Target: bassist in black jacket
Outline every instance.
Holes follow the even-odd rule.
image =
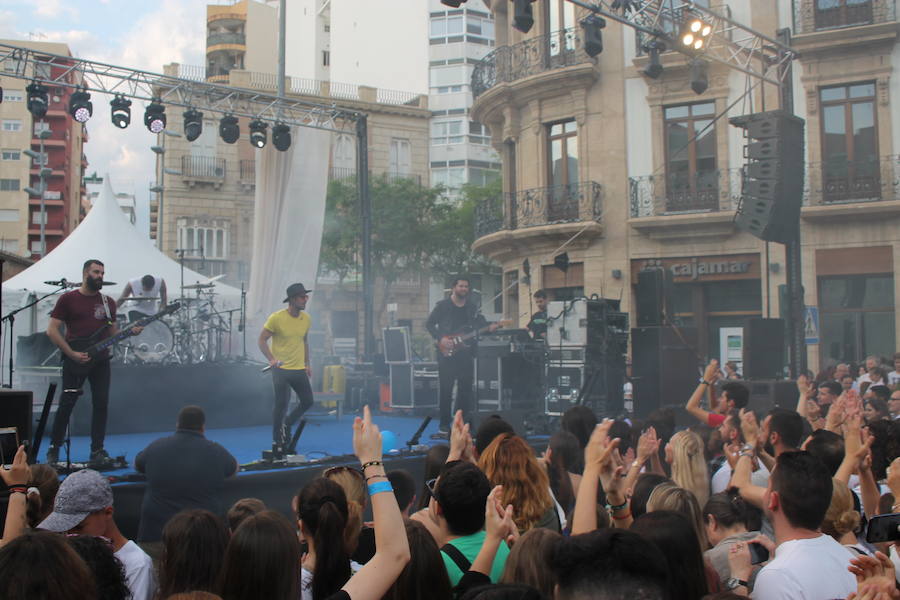
[[[465,416],[472,410],[474,369],[474,353],[470,347],[463,344],[455,344],[453,336],[474,329],[484,327],[487,322],[474,302],[469,301],[470,281],[462,276],[454,280],[449,297],[438,302],[432,311],[426,323],[426,328],[438,344],[438,362],[440,397],[440,421],[439,432],[436,437],[449,437],[453,384],[457,383],[457,409],[463,410]],[[495,331],[497,324],[488,325],[490,331]]]
[[[86,379],[90,382],[92,399],[91,445],[90,463],[94,466],[101,467],[110,462],[110,457],[103,448],[107,418],[110,380],[109,350],[92,358],[88,353],[73,348],[80,341],[87,345],[100,341],[118,333],[115,300],[102,294],[104,266],[99,260],[91,259],[84,263],[82,284],[78,289],[62,294],[52,312],[47,332],[49,338],[63,353],[62,381],[63,390],[52,430],[51,441],[46,458],[47,464],[58,462],[60,446],[64,440],[70,416]],[[140,333],[142,327],[132,328],[132,335]],[[65,335],[60,328],[64,323],[66,328]]]

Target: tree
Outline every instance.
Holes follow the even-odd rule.
[[[431,260],[431,267],[437,275],[449,276],[464,273],[490,273],[498,270],[496,264],[485,256],[473,252],[471,248],[475,240],[476,207],[502,195],[502,181],[498,178],[485,185],[465,184],[462,188],[462,194],[459,200],[451,203],[450,209],[446,213],[444,219],[438,226],[438,234],[442,238]]]

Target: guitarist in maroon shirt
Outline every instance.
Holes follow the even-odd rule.
[[[465,416],[473,409],[474,381],[474,353],[472,348],[463,344],[455,345],[453,337],[470,329],[485,327],[487,322],[475,303],[469,300],[470,281],[462,276],[454,280],[449,297],[437,302],[426,323],[426,328],[438,344],[438,355],[440,419],[439,432],[431,437],[440,438],[448,438],[451,421],[452,386],[457,383],[457,409],[463,410]],[[488,332],[498,329],[498,324],[487,325]]]
[[[79,340],[98,342],[119,332],[116,322],[116,300],[102,294],[104,266],[99,260],[91,259],[84,263],[82,284],[78,289],[62,294],[52,312],[47,332],[50,339],[64,355],[62,374],[63,391],[52,429],[51,442],[46,455],[46,462],[50,464],[58,462],[60,446],[64,440],[70,416],[86,378],[90,383],[92,398],[91,448],[90,465],[102,467],[112,461],[103,446],[107,419],[110,378],[110,355],[108,349],[93,358],[87,352],[77,351],[69,344]],[[132,335],[139,334],[143,327],[133,327]],[[66,327],[65,334],[60,330],[63,323]]]

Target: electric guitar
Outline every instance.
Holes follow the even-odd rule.
[[[437,344],[439,352],[444,356],[448,357],[455,353],[459,348],[467,343],[471,339],[489,332],[491,325],[489,325],[477,330],[463,333],[463,332],[443,336]],[[495,324],[500,328],[510,325],[512,320],[501,320]]]
[[[68,339],[69,344],[73,351],[87,353],[91,359],[87,362],[78,362],[63,354],[63,362],[67,364],[74,373],[81,374],[87,373],[97,359],[107,360],[99,355],[108,348],[131,335],[131,329],[135,327],[142,327],[180,309],[180,301],[171,303],[155,314],[141,318],[123,327],[121,331],[114,335],[99,341],[95,341],[103,331],[107,329],[110,325],[105,325],[88,337]]]

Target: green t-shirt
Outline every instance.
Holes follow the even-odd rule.
[[[481,548],[487,533],[483,530],[473,534],[454,539],[448,543],[458,549],[470,562],[474,562]],[[491,569],[490,578],[493,583],[497,583],[502,575],[509,552],[508,546],[504,543],[500,543]],[[452,586],[456,586],[464,574],[449,555],[442,551],[441,554]]]

